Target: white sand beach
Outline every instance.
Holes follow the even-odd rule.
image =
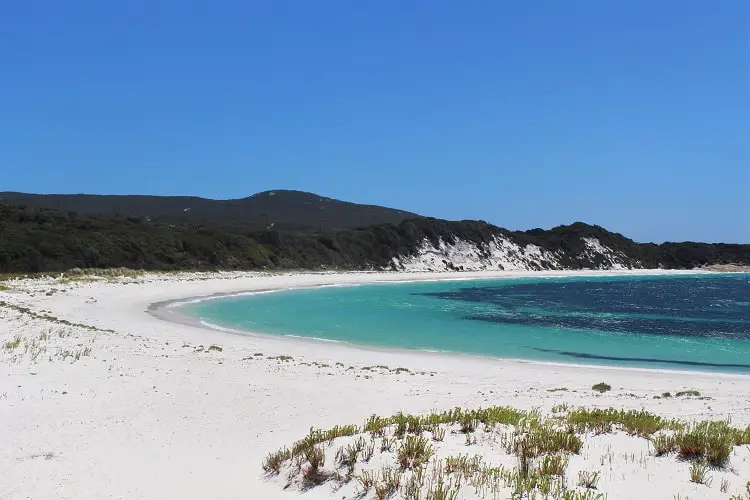
[[[750,426],[750,376],[547,364],[430,353],[365,349],[345,344],[273,336],[237,334],[164,318],[179,315],[166,306],[156,316],[148,310],[152,304],[210,295],[326,284],[360,283],[381,280],[459,279],[539,273],[441,273],[264,274],[234,273],[147,274],[126,278],[66,280],[44,279],[0,282],[0,451],[0,499],[295,499],[339,498],[354,493],[354,484],[336,492],[326,484],[302,493],[264,475],[260,465],[266,455],[304,436],[311,427],[328,428],[338,424],[362,424],[369,415],[505,405],[548,412],[557,405],[650,410],[665,417],[687,420],[728,419],[735,426]],[[750,446],[737,447],[728,469],[712,471],[712,485],[690,483],[689,463],[649,454],[648,441],[615,434],[592,437],[570,468],[601,470],[599,490],[610,498],[728,498],[730,494],[744,495],[746,482],[750,480]],[[653,398],[664,393],[688,389],[699,391],[705,398]],[[613,389],[601,395],[591,390],[592,384],[608,382]],[[407,368],[409,372],[364,368],[378,365]],[[728,481],[727,491],[721,491],[722,480]],[[583,274],[555,272],[548,275]]]

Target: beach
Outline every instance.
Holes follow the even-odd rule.
[[[729,374],[550,364],[423,352],[364,348],[346,344],[212,329],[180,314],[175,305],[204,297],[302,287],[432,279],[464,279],[498,277],[584,275],[580,272],[375,273],[297,273],[277,274],[229,272],[221,273],[137,274],[129,277],[62,279],[26,279],[4,282],[0,292],[0,339],[5,347],[0,353],[0,498],[223,498],[296,499],[298,491],[285,491],[278,481],[265,477],[260,465],[267,454],[304,436],[310,428],[329,428],[339,424],[361,424],[370,415],[503,405],[549,412],[557,405],[646,410],[679,420],[728,419],[735,426],[750,426],[750,376]],[[689,482],[688,464],[672,461],[660,464],[658,480],[650,474],[631,491],[633,498],[644,498],[644,487],[658,494],[652,497],[728,498],[719,488]],[[750,480],[750,450],[740,451],[733,460],[732,491],[744,491],[744,481]],[[342,498],[325,485],[305,492],[304,498]],[[705,398],[654,397],[689,389],[700,392]],[[590,390],[597,382],[607,382],[613,390],[600,394]],[[632,498],[623,490],[607,498]]]

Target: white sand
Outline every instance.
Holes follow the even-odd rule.
[[[24,341],[15,349],[0,348],[0,499],[93,498],[259,498],[296,498],[298,493],[282,490],[279,482],[264,479],[260,465],[264,455],[305,435],[311,426],[327,428],[337,424],[362,423],[368,415],[496,405],[548,411],[556,404],[645,409],[681,419],[728,418],[737,426],[750,425],[750,376],[656,371],[531,363],[412,352],[361,349],[344,344],[257,335],[240,335],[161,320],[146,311],[150,304],[187,297],[260,289],[387,280],[486,277],[492,274],[317,274],[261,275],[245,273],[160,275],[98,282],[60,283],[50,280],[16,282],[0,294],[0,301],[117,333],[93,331],[33,317],[5,306],[0,307],[0,343],[22,334]],[[740,450],[732,459],[732,470],[716,473],[711,487],[689,483],[688,464],[658,458],[624,487],[623,471],[639,467],[618,454],[647,452],[647,443],[619,444],[620,435],[592,437],[571,467],[603,470],[602,490],[612,498],[728,498],[718,490],[721,477],[730,480],[730,493],[740,493],[750,476],[750,450]],[[712,399],[652,399],[655,394],[694,388]],[[373,365],[404,367],[423,374],[368,372],[360,368]],[[342,498],[326,486],[304,493],[304,498]],[[607,381],[614,389],[603,395],[594,395],[591,384]],[[614,464],[601,465],[609,444],[615,454]],[[273,355],[292,355],[293,361],[268,360]],[[569,391],[547,392],[555,387],[568,387]],[[223,350],[200,350],[214,344]],[[316,361],[329,367],[302,364]]]

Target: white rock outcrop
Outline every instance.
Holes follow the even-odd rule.
[[[551,252],[533,244],[522,246],[502,236],[495,236],[488,244],[480,244],[458,239],[453,243],[447,243],[441,238],[437,247],[426,237],[417,250],[416,254],[396,257],[391,261],[392,266],[399,270],[416,272],[429,271],[462,270],[466,271],[497,270],[519,271],[524,270],[549,270],[566,268],[561,261],[563,256],[562,252]],[[602,263],[596,266],[597,269],[627,269],[632,267],[627,256],[604,245],[596,238],[592,237],[582,237],[585,249],[580,257],[588,261],[596,260]]]

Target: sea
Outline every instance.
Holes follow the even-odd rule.
[[[183,305],[183,312],[209,324],[247,332],[302,337],[374,347],[433,351],[548,362],[750,374],[750,273],[641,276],[547,277],[384,283],[349,286],[328,286],[232,296]]]

